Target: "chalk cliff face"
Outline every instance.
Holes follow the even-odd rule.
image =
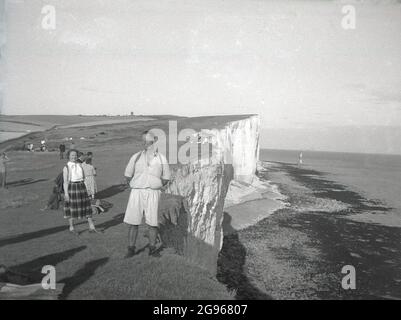
[[[178,224],[179,230],[176,234],[174,246],[178,249],[190,260],[214,273],[216,272],[218,254],[222,246],[223,238],[222,226],[224,215],[224,202],[230,183],[232,179],[248,182],[253,180],[259,155],[259,116],[251,116],[245,119],[227,123],[223,129],[204,129],[199,134],[198,143],[211,143],[212,147],[211,158],[195,160],[186,165],[180,166],[173,171],[173,178],[167,193],[183,196],[187,203],[187,210],[181,212]]]
[[[213,142],[214,146],[213,151],[215,159],[221,159],[226,164],[232,164],[234,171],[234,179],[251,183],[254,177],[259,156],[259,134],[260,120],[259,116],[250,116],[249,118],[228,123],[226,127],[222,130],[202,130],[206,132],[209,131],[213,136]]]

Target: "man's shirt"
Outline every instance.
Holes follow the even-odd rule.
[[[155,189],[159,189],[163,186],[161,179],[170,180],[170,169],[167,160],[164,155],[155,151],[148,165],[146,155],[146,151],[140,151],[132,156],[129,161],[124,174],[127,177],[132,177],[130,183],[130,187],[136,189],[143,189],[148,188]]]

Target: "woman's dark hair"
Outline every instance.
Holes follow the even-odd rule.
[[[78,158],[78,155],[79,151],[75,149],[69,149],[67,153],[67,158],[68,160],[71,152],[76,152]]]

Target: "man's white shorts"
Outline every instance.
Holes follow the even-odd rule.
[[[158,226],[158,208],[161,191],[148,188],[146,189],[132,189],[129,198],[127,208],[125,213],[124,222],[128,224],[135,225],[140,225],[142,221],[144,215],[146,224],[156,227]]]

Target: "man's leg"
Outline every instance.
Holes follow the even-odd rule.
[[[128,202],[127,207],[124,218],[124,223],[128,224],[128,251],[125,257],[130,258],[136,254],[135,250],[135,246],[138,233],[138,226],[141,224],[143,216],[143,208],[141,200],[141,189],[132,189],[130,195]]]
[[[136,249],[135,247],[138,231],[138,225],[129,225],[128,236],[128,251],[126,255],[125,254],[125,258],[129,258],[135,255],[136,251],[134,250]]]
[[[149,193],[147,207],[145,214],[149,230],[149,255],[156,256],[160,256],[156,249],[156,241],[158,233],[158,208],[160,196],[160,190],[149,190],[148,193]]]
[[[150,247],[155,247],[156,243],[157,236],[158,232],[158,227],[150,226],[149,227],[149,243]]]
[[[128,235],[128,243],[130,248],[134,248],[135,246],[138,233],[138,225],[131,225],[129,226]]]
[[[149,255],[155,257],[160,257],[160,255],[159,251],[156,247],[156,241],[158,233],[158,227],[153,226],[149,226]]]

